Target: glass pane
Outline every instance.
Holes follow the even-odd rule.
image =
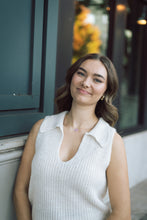
[[[7,0],[3,1],[0,1],[0,27],[1,31],[0,38],[0,59],[1,63],[0,68],[0,78],[1,76],[0,85],[0,95],[10,95],[14,93],[17,94],[29,94],[30,90],[29,86],[30,76],[29,77],[30,71],[30,60],[31,34],[31,21],[32,1],[28,0],[23,1],[15,0],[12,1]]]
[[[86,0],[82,1],[75,1],[75,19],[73,33],[73,57],[72,62],[74,62],[80,57],[88,53],[99,53],[106,54],[107,50],[108,33],[109,21],[109,11],[110,9],[108,4],[106,0]]]
[[[142,46],[142,31],[136,21],[137,21],[137,11],[134,10],[135,9],[137,10],[138,7],[134,6],[137,2],[132,4],[130,0],[128,3],[128,8],[127,23],[125,33],[125,51],[123,65],[124,69],[123,74],[121,81],[120,96],[120,129],[124,129],[137,126],[138,124],[139,116],[138,118],[139,112],[139,96],[140,84],[141,74]]]

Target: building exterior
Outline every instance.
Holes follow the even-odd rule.
[[[147,2],[139,0],[116,0],[112,1],[98,0],[84,0],[80,1],[70,0],[27,0],[23,1],[15,0],[8,0],[4,1],[0,1],[0,25],[1,29],[0,42],[0,80],[0,174],[1,178],[0,183],[0,212],[3,220],[16,220],[12,200],[12,193],[16,174],[27,135],[33,124],[40,119],[55,112],[54,98],[56,89],[63,84],[66,72],[71,63],[84,53],[95,52],[99,52],[108,56],[114,63],[118,73],[120,85],[119,92],[115,103],[119,110],[120,118],[117,125],[117,129],[124,139],[128,161],[130,185],[131,187],[144,180],[147,179],[147,163],[146,161],[147,149],[147,64],[146,60],[147,54],[147,25],[141,25],[137,23],[142,13],[147,8]]]

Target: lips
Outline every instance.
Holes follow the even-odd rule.
[[[90,95],[92,94],[86,90],[79,88],[78,87],[78,90],[81,94]]]

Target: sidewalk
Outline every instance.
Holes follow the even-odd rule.
[[[131,187],[130,193],[131,191],[131,206],[132,216],[132,220],[147,220],[147,180],[146,180],[142,182],[132,188]]]

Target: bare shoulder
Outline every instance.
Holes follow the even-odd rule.
[[[114,135],[113,142],[113,146],[119,144],[125,145],[124,144],[122,137],[116,132]]]
[[[24,155],[23,153],[24,156],[26,151],[27,153],[31,151],[33,151],[34,153],[35,149],[35,144],[37,135],[40,127],[43,121],[43,119],[41,119],[35,123],[32,128],[28,136],[27,140],[25,144],[24,153]]]
[[[112,146],[112,152],[121,153],[119,152],[124,152],[125,150],[124,142],[122,137],[116,132],[114,135]]]
[[[28,136],[27,142],[29,139],[35,140],[38,133],[40,127],[43,121],[43,119],[41,119],[35,123],[32,128]]]
[[[120,135],[116,132],[113,139],[112,148],[112,153],[111,158],[110,165],[114,164],[115,166],[117,165],[118,167],[118,163],[120,165],[124,164],[123,165],[127,166],[127,162],[126,164],[127,161],[125,147],[123,139]]]
[[[32,128],[29,135],[32,134],[30,135],[37,136],[39,129],[44,119],[41,119],[35,123]]]

